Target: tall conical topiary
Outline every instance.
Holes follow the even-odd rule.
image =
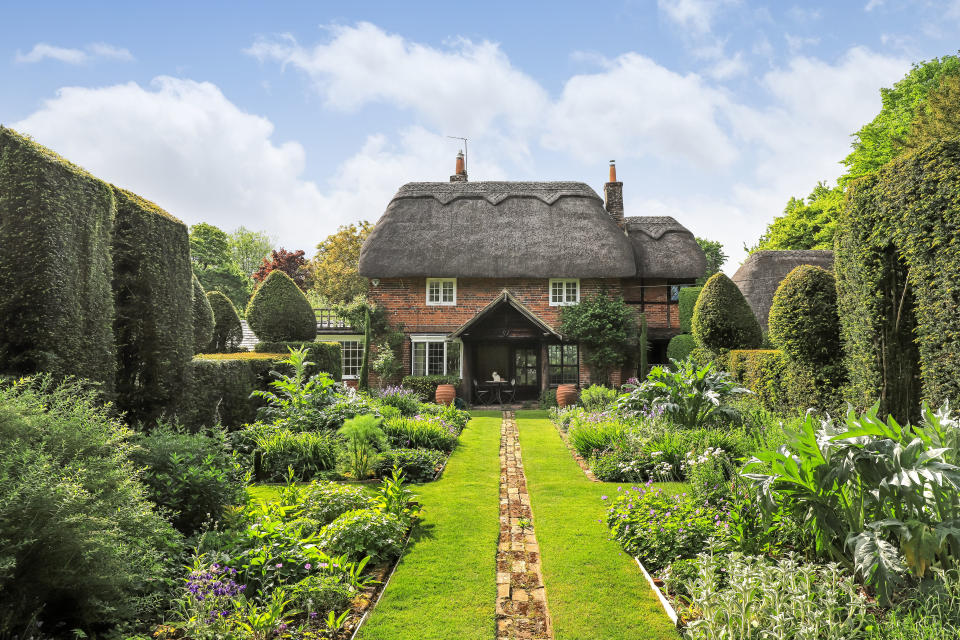
[[[704,285],[695,304],[691,323],[692,333],[698,345],[715,353],[720,353],[733,349],[749,349],[758,348],[763,340],[761,328],[748,303],[736,285],[731,279],[721,272],[710,277]]]
[[[820,267],[809,265],[801,265],[792,270],[782,281],[774,296],[768,319],[770,340],[791,359],[808,365],[821,365],[833,362],[841,356],[840,328],[837,307],[837,294],[835,277],[832,273]]]
[[[213,312],[214,320],[213,336],[207,351],[214,353],[227,353],[236,351],[243,338],[243,332],[239,315],[231,300],[220,291],[212,291],[206,294]]]
[[[194,353],[200,353],[207,349],[212,341],[215,321],[212,308],[204,290],[196,275],[192,277],[192,306],[194,341]]]
[[[316,335],[316,317],[311,305],[302,291],[288,275],[279,269],[274,269],[259,286],[250,300],[247,307],[246,316],[249,326],[261,341],[270,342],[299,341],[312,341]]]

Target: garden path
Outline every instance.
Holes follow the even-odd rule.
[[[525,638],[536,639],[552,639],[542,573],[540,567],[539,548],[534,530],[529,496],[527,491],[516,423],[513,411],[504,411],[501,427],[500,454],[500,531],[497,558],[497,639]]]

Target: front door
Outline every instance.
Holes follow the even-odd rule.
[[[538,397],[540,387],[539,374],[539,348],[535,346],[518,346],[513,348],[513,376],[517,382],[517,399],[533,399]]]

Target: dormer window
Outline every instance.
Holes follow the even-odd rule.
[[[562,306],[571,305],[579,303],[580,297],[580,283],[579,279],[563,279],[555,278],[549,280],[550,302],[550,306]]]
[[[426,304],[432,306],[452,306],[456,304],[456,278],[426,278]]]

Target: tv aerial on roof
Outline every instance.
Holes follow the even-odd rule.
[[[464,172],[468,171],[468,156],[467,143],[468,139],[466,137],[452,136],[445,136],[452,139],[457,139],[463,141],[464,145]]]

